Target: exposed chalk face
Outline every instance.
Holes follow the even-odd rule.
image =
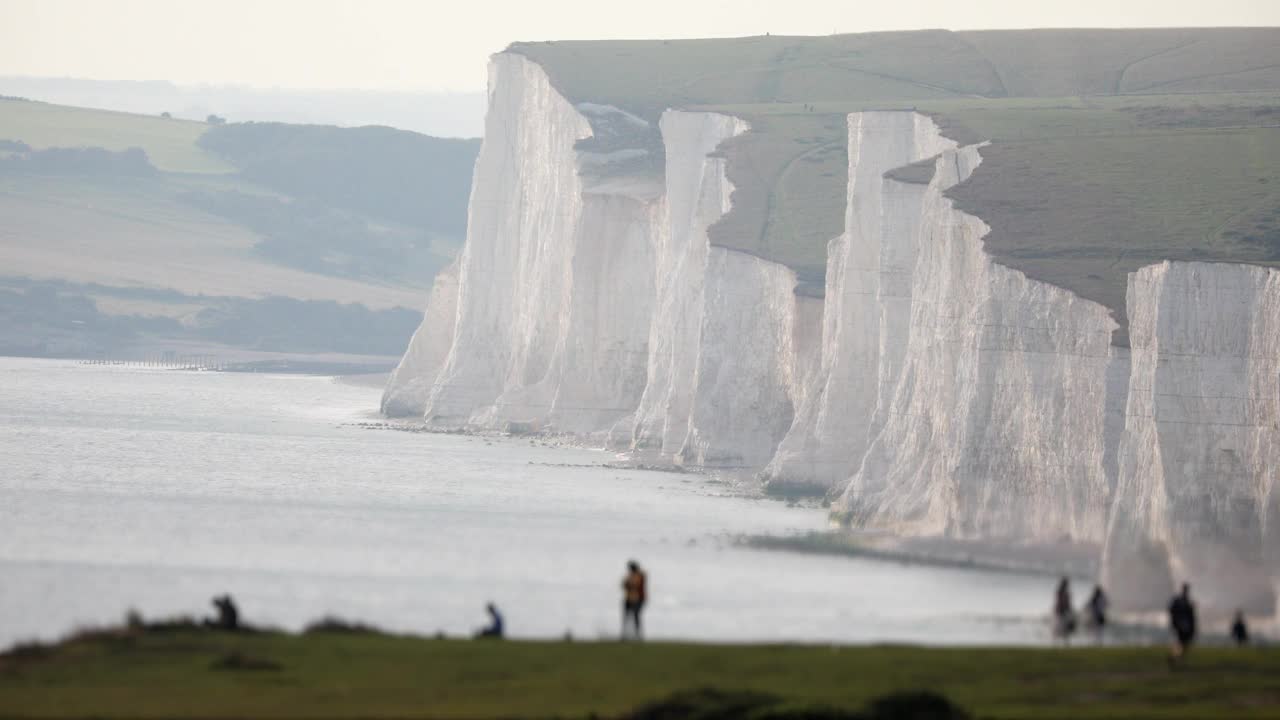
[[[877,383],[867,449],[835,507],[857,526],[886,529],[903,534],[1038,541],[1102,542],[1111,485],[1103,463],[1107,447],[1106,404],[1111,332],[1116,326],[1105,307],[991,262],[981,245],[988,228],[978,219],[955,210],[943,192],[968,176],[981,160],[976,147],[946,148],[936,157],[933,177],[924,192],[887,179],[881,204],[920,218],[915,224],[903,219],[886,236],[903,244],[879,256],[898,259],[884,265],[894,270],[871,278],[884,331],[878,336],[878,365],[866,371]]]
[[[485,135],[477,161],[469,207],[467,239],[459,263],[458,317],[454,343],[425,408],[425,419],[434,425],[494,425],[546,415],[554,392],[545,382],[551,370],[554,351],[561,339],[571,296],[568,272],[576,228],[581,212],[581,184],[574,158],[574,143],[590,135],[590,125],[552,86],[542,68],[517,55],[499,54],[491,60]]]
[[[694,465],[756,469],[768,462],[792,420],[792,384],[797,371],[797,353],[794,343],[796,317],[795,274],[783,266],[714,246],[710,251],[705,278],[703,315],[693,383],[692,403],[687,436],[678,459]]]
[[[704,286],[709,248],[707,229],[729,211],[732,188],[725,174],[725,159],[710,156],[723,141],[747,130],[747,125],[738,119],[713,113],[666,112],[660,122],[666,155],[665,188],[666,221],[664,231],[656,236],[654,275],[657,293],[650,326],[646,386],[633,420],[630,445],[637,450],[670,458],[680,454],[688,434],[703,313]]]
[[[1239,607],[1268,613],[1275,609],[1274,584],[1280,564],[1280,533],[1276,530],[1280,500],[1276,493],[1276,475],[1280,468],[1280,273],[1265,268],[1223,264],[1167,262],[1131,273],[1127,295],[1132,353],[1126,426],[1119,454],[1119,476],[1104,558],[1104,577],[1121,607],[1159,608],[1180,582],[1190,581],[1200,602],[1225,612]]]
[[[389,379],[381,403],[381,412],[388,417],[422,417],[435,382],[453,344],[457,310],[458,288],[458,269],[456,261],[438,273],[434,279],[423,320],[410,342],[408,349]]]
[[[621,194],[586,193],[570,270],[573,280],[567,326],[555,356],[556,372],[550,374],[555,386],[547,424],[552,430],[584,436],[602,435],[622,417],[632,414],[645,388],[650,324],[654,295],[654,235],[664,217],[660,203]]]
[[[927,186],[897,182],[884,177],[888,171],[935,156],[956,144],[942,136],[930,118],[911,112],[862,112],[849,116],[849,167],[845,232],[829,244],[821,362],[815,385],[798,408],[795,420],[764,475],[774,487],[808,488],[822,492],[843,484],[856,469],[869,440],[870,424],[882,388],[893,385],[895,377],[881,377],[882,371],[896,372],[904,346],[912,276],[921,221],[921,206]]]

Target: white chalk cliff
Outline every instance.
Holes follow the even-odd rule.
[[[411,340],[408,348],[390,377],[382,398],[381,409],[383,414],[391,417],[422,416],[436,380],[453,343],[457,309],[458,287],[457,262],[436,274],[423,320]]]
[[[1280,574],[1280,501],[1275,480],[1280,469],[1280,273],[1264,268],[1225,264],[1166,262],[1131,273],[1127,291],[1132,357],[1124,434],[1120,445],[1118,479],[1104,559],[1104,577],[1124,605],[1143,607],[1147,598],[1181,580],[1191,580],[1201,601],[1224,610],[1239,607],[1268,612],[1275,606],[1275,580]]]
[[[981,164],[980,146],[959,146],[925,116],[907,111],[850,114],[846,230],[830,242],[824,299],[796,295],[796,273],[781,264],[710,244],[707,230],[732,208],[733,189],[717,147],[749,126],[723,114],[668,110],[656,128],[619,108],[566,100],[536,62],[505,52],[491,61],[486,132],[473,180],[467,242],[455,268],[437,278],[423,323],[383,396],[384,413],[421,415],[432,426],[566,433],[633,452],[636,458],[757,471],[772,489],[827,493],[835,514],[853,526],[910,535],[1097,547],[1118,603],[1130,607],[1160,606],[1178,579],[1193,578],[1214,607],[1273,607],[1280,552],[1274,477],[1280,466],[1280,273],[1251,266],[1165,263],[1131,275],[1127,302],[1132,351],[1110,345],[1116,324],[1105,307],[996,263],[983,250],[983,220],[957,210],[945,194]],[[661,149],[626,140],[628,132],[661,137]]]

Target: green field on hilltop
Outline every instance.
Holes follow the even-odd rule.
[[[1271,264],[1280,262],[1280,199],[1275,193],[1280,142],[1280,28],[1134,30],[922,31],[803,37],[770,36],[719,40],[627,41],[516,43],[510,49],[544,66],[553,84],[570,100],[613,104],[654,121],[666,107],[721,112],[748,119],[752,130],[722,145],[735,191],[733,210],[711,229],[711,242],[786,264],[796,270],[803,289],[820,293],[828,241],[843,231],[847,164],[846,115],[857,110],[913,109],[932,114],[947,135],[963,143],[991,141],[974,176],[951,193],[961,207],[992,226],[986,245],[997,261],[1106,305],[1123,325],[1126,273],[1162,258]]]
[[[1126,344],[1124,308],[1127,273],[1162,259],[1241,262],[1280,267],[1280,92],[1181,95],[929,100],[907,106],[932,115],[946,134],[963,142],[992,141],[982,151],[983,163],[969,181],[950,191],[960,208],[982,218],[992,229],[984,244],[997,261],[1109,307],[1123,327],[1115,342]],[[730,176],[744,205],[711,229],[714,243],[757,255],[784,260],[805,280],[821,284],[827,240],[842,232],[847,164],[845,117],[852,111],[886,108],[874,102],[699,106],[748,119],[760,132],[739,136],[724,145],[726,155],[751,159],[730,164]]]
[[[1203,91],[1206,83],[1225,89],[1280,88],[1280,30],[1270,29],[1212,29],[950,31],[930,30],[803,37],[773,35],[726,39],[517,42],[507,48],[544,66],[554,86],[571,101],[615,104],[654,121],[665,108],[715,104],[795,103],[875,100],[884,102],[954,97],[1053,97],[1140,92]]]
[[[36,149],[55,147],[101,147],[115,152],[136,146],[143,149],[154,166],[161,171],[192,173],[229,173],[235,171],[232,165],[198,146],[196,141],[210,127],[205,123],[102,110],[55,105],[41,102],[0,100],[0,139],[21,141]]]
[[[1108,306],[1122,327],[1114,342],[1127,345],[1124,309],[1127,273],[1163,259],[1238,262],[1280,267],[1280,97],[1264,95],[1243,106],[1228,98],[1196,96],[1201,105],[1181,111],[1148,98],[1100,102],[1072,110],[1023,111],[1010,118],[985,110],[956,113],[953,117],[998,139],[982,151],[983,163],[973,177],[950,193],[961,209],[981,217],[991,228],[984,245],[999,262]]]
[[[860,710],[871,700],[896,692],[927,690],[941,694],[979,718],[1280,718],[1280,655],[1262,649],[1198,648],[1185,668],[1169,671],[1163,648],[1020,649],[652,644],[432,640],[356,633],[238,634],[185,630],[164,632],[115,632],[0,656],[0,716],[53,718],[222,717],[289,718],[363,717],[367,718],[618,717],[641,705],[681,691],[703,688],[764,693],[778,697],[779,707]]]

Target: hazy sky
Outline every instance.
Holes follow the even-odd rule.
[[[515,1],[305,0],[0,0],[0,75],[36,75],[248,85],[267,87],[474,91],[484,89],[486,57],[514,40],[663,37],[723,37],[764,34],[819,34],[897,29],[941,28],[1096,27],[1280,25],[1280,0],[774,0],[766,2],[705,0],[519,0]]]

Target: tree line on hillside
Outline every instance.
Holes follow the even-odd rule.
[[[0,156],[0,171],[19,172],[38,174],[79,174],[133,177],[149,177],[158,173],[143,149],[134,146],[118,152],[99,147],[54,147],[42,149],[33,149],[22,141],[0,140],[0,150],[9,152],[8,156]]]
[[[263,238],[254,245],[255,252],[272,261],[316,273],[382,282],[388,279],[416,286],[432,276],[450,260],[430,251],[431,237],[425,230],[374,223],[363,215],[335,208],[314,200],[286,198],[231,190],[200,189],[183,192],[177,196],[181,202],[249,228]]]
[[[460,239],[464,235],[472,172],[480,141],[438,138],[381,126],[352,128],[274,123],[240,123],[211,126],[199,139],[199,145],[237,166],[242,176],[264,186],[302,198]]]
[[[337,352],[363,354],[398,355],[419,323],[420,313],[404,308],[372,310],[361,304],[345,304],[334,301],[307,301],[275,296],[258,299],[174,296],[187,302],[198,301],[206,306],[185,320],[162,316],[120,315],[101,313],[95,300],[84,293],[88,286],[8,278],[0,289],[0,354],[85,356],[126,347],[145,334],[172,339],[198,339],[258,350],[289,352]],[[130,296],[126,289],[96,287],[106,295]]]

